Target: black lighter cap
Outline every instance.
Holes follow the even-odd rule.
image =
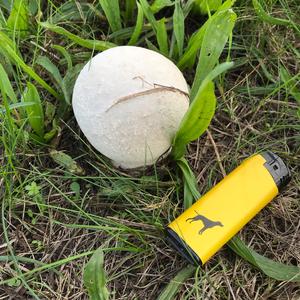
[[[265,158],[266,162],[265,161],[264,165],[267,169],[273,178],[277,186],[279,191],[280,191],[287,185],[291,178],[291,174],[290,171],[286,165],[280,157],[274,153],[270,151],[267,151],[260,154]]]
[[[181,239],[176,232],[171,229],[172,228],[167,227],[166,230],[167,237],[166,238],[167,242],[170,244],[173,249],[177,250],[182,257],[188,260],[189,263],[196,266],[198,265],[202,265],[201,259],[199,257],[190,247],[190,246],[185,243],[184,240]]]

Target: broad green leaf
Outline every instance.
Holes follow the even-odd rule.
[[[218,66],[212,71],[208,74],[198,90],[196,96],[194,100],[191,104],[188,110],[185,114],[181,122],[178,130],[173,140],[172,155],[175,159],[179,159],[184,155],[186,146],[188,143],[198,138],[207,128],[214,114],[216,103],[216,98],[214,92],[214,86],[212,80],[233,66],[233,63],[223,63]]]
[[[190,94],[189,95],[192,102],[202,82],[208,73],[214,68],[218,61],[228,39],[232,32],[236,19],[236,15],[230,8],[229,10],[218,13],[216,17],[211,21],[207,27],[203,37],[203,41],[202,41],[199,59],[194,80]]]
[[[202,14],[206,14],[212,11],[214,11],[218,9],[222,4],[222,0],[195,0],[194,9],[195,11],[199,11]]]
[[[109,293],[106,287],[106,276],[105,271],[103,266],[104,262],[104,257],[102,249],[98,248],[93,255],[87,264],[84,269],[83,281],[85,286],[88,291],[89,296],[91,300],[109,300]]]
[[[68,38],[77,44],[83,47],[94,50],[103,51],[110,48],[115,47],[116,45],[112,43],[104,41],[100,41],[85,39],[83,39],[74,34],[59,26],[45,22],[40,22],[39,24],[44,28],[54,32],[58,34],[60,34]]]
[[[56,83],[56,87],[57,85],[61,90],[64,96],[64,98],[67,104],[70,104],[70,95],[66,89],[63,79],[58,68],[52,63],[48,57],[44,56],[39,56],[36,61],[36,63],[40,65],[49,72],[52,77]]]
[[[153,4],[151,6],[151,10],[154,14],[161,10],[162,9],[169,6],[172,6],[173,4],[171,0],[154,0]]]
[[[58,99],[61,99],[60,95],[41,78],[34,70],[25,63],[20,55],[11,47],[12,43],[10,39],[2,32],[0,30],[0,51],[5,53],[15,64],[21,68],[31,77],[35,80],[44,88],[55,97]]]
[[[227,244],[234,252],[261,270],[265,274],[270,277],[280,281],[300,282],[300,268],[292,265],[288,265],[274,261],[263,256],[259,254],[250,248],[242,241],[237,237],[233,237]]]
[[[199,199],[200,198],[200,194],[198,190],[196,178],[187,161],[185,158],[181,157],[180,159],[176,160],[177,165],[179,166],[183,174],[184,186],[184,208],[186,209],[190,207],[193,203],[195,199]]]
[[[159,296],[157,300],[172,300],[175,298],[176,294],[180,288],[183,283],[192,276],[196,269],[196,267],[190,265],[180,270],[173,279],[172,279]]]
[[[28,0],[14,0],[13,2],[13,6],[8,19],[7,22],[7,27],[13,32],[18,31],[20,35],[20,37],[25,38],[28,33],[29,24],[28,5]]]
[[[64,168],[71,173],[78,174],[76,175],[80,175],[84,174],[84,171],[77,163],[73,158],[63,152],[64,151],[51,150],[50,153],[49,152],[51,158],[58,164]]]
[[[143,10],[140,4],[137,2],[138,11],[136,23],[135,28],[128,43],[128,45],[135,45],[142,31],[143,26],[144,16]]]
[[[230,9],[232,7],[236,0],[227,0],[218,8],[217,12],[214,13],[201,27],[197,32],[193,34],[188,43],[187,49],[186,49],[184,54],[177,64],[178,67],[182,70],[188,67],[192,67],[194,64],[198,50],[201,48],[202,43],[204,34],[207,28],[214,19],[217,18],[220,12]]]
[[[33,102],[34,104],[29,106],[25,106],[25,110],[27,114],[28,120],[31,127],[34,131],[39,137],[43,137],[44,133],[44,114],[43,109],[39,95],[37,90],[35,86],[29,82],[27,84],[27,88],[24,93],[22,97],[22,101],[26,103],[28,103]]]
[[[175,4],[175,8],[173,16],[173,23],[174,33],[177,43],[179,56],[181,57],[183,52],[184,38],[184,16],[183,11],[181,5],[179,1],[178,0]]]
[[[213,82],[209,82],[202,88],[200,93],[197,94],[197,96],[190,106],[184,117],[181,122],[178,132],[176,134],[172,151],[174,158],[177,159],[184,155],[186,146],[188,143],[196,139],[204,133],[210,123],[215,111],[216,103],[216,98],[214,92],[214,86]]]
[[[6,72],[1,63],[0,66],[0,79],[2,83],[2,85],[4,89],[5,94],[6,94],[12,103],[17,103],[17,98]]]
[[[99,0],[99,2],[104,12],[110,26],[113,32],[120,30],[122,27],[121,22],[120,9],[119,4],[119,0]]]
[[[256,13],[259,18],[263,21],[270,24],[275,25],[286,25],[284,26],[292,25],[290,21],[285,19],[278,18],[270,16],[264,9],[261,4],[259,0],[252,0],[252,3]]]
[[[156,32],[157,37],[157,41],[159,46],[160,52],[166,56],[168,56],[168,39],[166,27],[165,22],[165,18],[163,18],[158,21],[157,22],[157,34]]]

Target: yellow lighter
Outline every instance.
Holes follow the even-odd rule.
[[[280,157],[272,152],[268,151],[249,157],[239,166],[183,213],[171,223],[167,227],[167,239],[172,246],[182,254],[190,263],[202,265],[212,256],[264,207],[278,194],[279,190],[287,184],[290,179],[290,172]]]

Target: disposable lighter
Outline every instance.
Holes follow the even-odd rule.
[[[265,206],[269,203],[288,182],[290,179],[290,174],[289,170],[280,157],[272,152],[268,151],[250,157],[241,164],[171,223],[167,227],[167,239],[171,245],[185,257],[190,263],[203,265],[211,257]]]

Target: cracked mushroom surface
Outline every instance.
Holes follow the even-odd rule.
[[[141,47],[125,46],[118,46],[105,51],[92,58],[84,67],[77,78],[74,88],[72,105],[76,119],[82,131],[90,143],[101,153],[110,158],[115,166],[130,169],[154,164],[170,147],[172,140],[189,105],[188,86],[181,72],[174,63],[159,53]]]

